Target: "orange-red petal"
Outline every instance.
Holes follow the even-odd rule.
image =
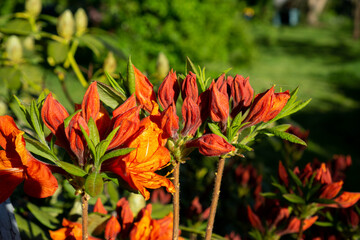
[[[145,75],[143,75],[134,65],[133,67],[135,75],[135,92],[137,99],[137,100],[143,107],[147,112],[151,113],[154,107],[153,101],[156,102],[156,96],[154,90],[153,91],[153,86]]]
[[[117,236],[120,232],[121,231],[121,227],[118,221],[115,216],[111,216],[111,217],[108,221],[105,228],[105,239],[108,240],[115,240]]]
[[[102,214],[106,214],[108,213],[103,204],[102,203],[101,199],[99,198],[97,198],[97,200],[94,206],[93,212],[101,213]]]

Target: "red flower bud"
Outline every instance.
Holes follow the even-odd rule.
[[[244,122],[250,122],[251,125],[254,125],[259,123],[265,118],[271,107],[272,101],[272,97],[274,92],[274,88],[272,86],[272,88],[263,93],[257,95],[255,98],[248,115]],[[249,126],[251,126],[250,125],[246,125]]]
[[[113,119],[129,110],[130,109],[136,107],[136,99],[134,94],[130,96],[126,101],[113,111]]]
[[[163,131],[162,137],[165,139],[171,137],[174,139],[176,139],[178,137],[178,133],[177,132],[179,128],[179,118],[176,114],[176,108],[174,103],[172,103],[161,115],[161,127],[160,127]]]
[[[183,129],[180,133],[184,136],[190,135],[194,135],[201,124],[200,111],[199,106],[194,102],[192,98],[188,97],[184,100],[182,108],[183,124]]]
[[[184,99],[184,100],[188,97],[189,97],[195,102],[197,102],[198,94],[198,89],[196,80],[196,76],[194,73],[190,72],[189,73],[186,77],[182,83],[181,89],[182,99]]]
[[[115,216],[112,216],[108,221],[105,228],[105,239],[108,240],[116,240],[117,235],[120,233],[121,229],[121,227],[118,221]]]
[[[95,120],[96,120],[100,111],[100,100],[99,95],[97,89],[97,83],[93,82],[89,87],[86,92],[83,99],[81,106],[82,110],[82,116],[85,120],[87,123],[89,120],[91,116],[95,122]]]
[[[244,77],[240,75],[236,75],[234,80],[232,78],[231,85],[231,95],[233,99],[233,105],[232,109],[231,116],[234,117],[241,111],[244,111],[249,108],[253,99],[254,91],[249,82],[249,78],[244,79]]]
[[[279,161],[278,173],[279,175],[280,180],[286,185],[284,186],[288,186],[289,182],[288,175],[286,170],[281,161]]]
[[[228,83],[226,79],[225,78],[225,74],[222,74],[216,81],[215,85],[216,85],[219,91],[228,97],[229,97],[228,90]]]
[[[153,89],[153,86],[145,75],[144,75],[134,66],[133,65],[135,76],[135,92],[137,99],[137,100],[143,107],[147,112],[151,113],[154,107],[153,101],[156,102],[156,98],[155,93]]]
[[[130,208],[129,203],[127,199],[123,197],[118,201],[116,205],[116,209],[117,215],[122,226],[122,228],[121,235],[124,237],[122,238],[128,237],[128,234],[132,226],[133,221],[134,219],[133,214]]]
[[[101,213],[102,214],[106,214],[108,213],[103,204],[102,203],[101,199],[99,198],[97,198],[97,200],[94,206],[93,212]]]
[[[172,103],[176,103],[177,99],[179,95],[180,89],[179,85],[177,81],[176,72],[173,72],[173,70],[171,70],[164,80],[160,86],[158,90],[158,96],[159,102],[163,109],[167,109]]]
[[[235,147],[230,144],[225,140],[221,137],[215,134],[206,134],[195,140],[188,141],[185,146],[189,148],[192,147],[198,147],[200,153],[206,156],[219,156],[230,152],[235,150]]]
[[[227,94],[225,94],[219,91],[216,84],[212,84],[214,85],[211,88],[211,96],[210,109],[210,113],[211,119],[215,122],[220,122],[225,123],[227,120],[229,113],[229,100]]]
[[[287,91],[280,93],[274,93],[273,97],[272,98],[272,104],[270,109],[266,116],[264,117],[262,121],[265,122],[272,120],[272,119],[278,115],[286,104],[290,96],[288,89]]]
[[[322,192],[320,196],[318,197],[321,198],[328,199],[332,199],[337,196],[337,195],[340,191],[342,187],[343,183],[342,181],[338,181],[340,182],[331,183],[325,186],[324,187]]]
[[[251,210],[250,206],[247,206],[247,211],[249,220],[251,225],[255,228],[259,230],[263,233],[264,231],[264,227],[262,225],[260,218]]]
[[[340,207],[343,208],[347,208],[352,206],[357,203],[360,198],[360,193],[348,192],[343,192],[340,196],[334,199],[334,202],[335,200],[336,204],[325,205],[328,207],[332,207],[336,208]]]

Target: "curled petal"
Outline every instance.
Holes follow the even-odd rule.
[[[186,147],[190,148],[191,147],[198,147],[200,153],[206,156],[219,156],[230,152],[235,150],[235,147],[233,146],[221,137],[215,134],[206,134],[199,138],[194,140],[189,141],[186,143]]]
[[[290,221],[290,222],[286,229],[277,233],[277,235],[281,236],[286,234],[297,233],[299,232],[300,228],[300,223],[301,223],[300,219],[293,217]],[[310,218],[304,220],[303,227],[303,231],[307,230],[309,228],[315,223],[318,218],[318,216],[314,216]]]
[[[23,169],[19,168],[4,169],[0,166],[0,183],[1,181],[0,188],[0,203],[4,202],[7,199],[11,196],[17,186],[24,180],[24,176]],[[2,160],[0,155],[0,164]]]
[[[115,216],[112,216],[108,221],[105,228],[105,239],[108,240],[115,240],[117,236],[120,232],[121,231],[121,227],[118,221]]]
[[[89,120],[91,116],[95,121],[97,118],[98,114],[100,111],[100,100],[99,95],[97,89],[97,83],[93,82],[89,87],[86,92],[83,99],[81,106],[82,110],[82,116],[85,120],[87,123]]]
[[[320,167],[317,171],[315,178],[315,180],[321,183],[322,184],[328,184],[332,183],[332,179],[330,171],[326,166],[325,163],[322,163]]]
[[[136,107],[136,98],[134,94],[133,94],[122,104],[116,109],[113,112],[113,119],[120,115],[121,115],[131,109],[135,107]]]
[[[227,96],[229,99],[228,88],[228,83],[226,78],[225,80],[225,74],[222,74],[216,81],[216,86],[220,92]]]
[[[288,186],[289,182],[288,175],[286,170],[281,161],[279,161],[278,173],[280,180],[286,185],[284,186]]]
[[[137,100],[143,107],[147,112],[151,113],[154,107],[153,101],[156,102],[156,98],[154,90],[153,91],[153,86],[145,75],[142,74],[138,69],[133,66],[135,75],[135,92]]]
[[[181,88],[182,99],[184,100],[188,97],[192,99],[195,103],[197,101],[198,95],[198,89],[196,80],[196,76],[194,73],[190,72],[189,73],[186,77],[182,83]]]
[[[211,92],[210,113],[211,119],[215,122],[220,122],[225,123],[227,120],[229,113],[229,100],[227,94],[225,94],[219,91],[216,84],[215,83],[212,87]]]
[[[342,187],[343,183],[342,181],[338,181],[340,182],[331,183],[325,186],[324,187],[322,192],[319,197],[319,198],[332,199],[337,196],[337,195],[340,191]]]
[[[158,90],[158,96],[159,102],[163,109],[167,109],[172,103],[176,103],[180,91],[180,87],[177,81],[176,72],[173,72],[173,70],[171,70],[164,80],[160,86]]]
[[[145,209],[140,220],[141,221],[136,222],[130,233],[130,240],[137,240],[148,239],[150,238],[151,230],[152,230],[151,225],[151,213],[149,210]]]
[[[261,121],[266,122],[271,120],[279,114],[286,104],[290,96],[288,89],[287,91],[280,93],[274,93],[274,95],[272,101],[272,105],[268,113],[264,119]]]
[[[93,212],[101,213],[102,214],[106,214],[108,213],[103,204],[102,203],[101,199],[99,198],[97,198],[97,200],[94,206]]]
[[[172,233],[173,227],[173,214],[171,211],[168,215],[161,219],[157,220],[153,220],[153,226],[156,225],[158,226],[158,232],[157,237],[154,237],[153,233],[155,233],[155,231],[152,232],[152,239],[155,240],[165,240],[172,239],[173,231]],[[155,228],[156,230],[156,227],[152,228],[154,229]],[[155,221],[156,223],[156,224],[154,223]]]
[[[343,192],[340,196],[334,199],[334,202],[335,200],[336,204],[327,205],[328,207],[332,207],[336,208],[340,207],[343,208],[347,208],[352,206],[357,203],[360,198],[360,193],[347,192]]]
[[[175,139],[178,137],[178,133],[177,132],[179,128],[179,118],[176,114],[176,108],[174,104],[172,103],[161,115],[161,123],[160,127],[163,131],[163,138],[167,139],[167,138],[171,137],[171,138]]]
[[[119,115],[115,118],[113,128],[120,126],[119,130],[118,131],[112,140],[108,148],[108,149],[112,149],[122,145],[123,144],[136,133],[139,129],[140,120],[139,113],[140,107],[133,107],[131,109],[120,115]]]
[[[184,125],[182,130],[181,133],[183,136],[188,136],[188,135],[192,136],[194,135],[201,124],[200,111],[199,106],[194,102],[192,98],[189,97],[184,100],[182,108],[183,124]]]
[[[24,189],[26,193],[30,196],[38,198],[45,198],[53,195],[58,188],[58,184],[56,178],[52,174],[49,168],[43,163],[32,157],[29,158],[26,170],[26,175],[24,185]]]

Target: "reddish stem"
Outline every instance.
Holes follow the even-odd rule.
[[[173,178],[174,177],[173,183],[175,188],[175,192],[173,196],[173,210],[174,214],[173,225],[173,240],[178,240],[179,236],[179,226],[180,216],[179,212],[180,206],[180,184],[179,180],[180,170],[180,162],[176,161],[174,168]]]

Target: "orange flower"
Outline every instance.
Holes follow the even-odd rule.
[[[170,137],[174,139],[177,139],[178,135],[177,130],[178,132],[179,126],[179,118],[176,114],[176,107],[174,103],[172,103],[161,115],[161,129],[163,129],[163,138],[168,138]]]
[[[265,115],[262,121],[265,122],[267,122],[271,120],[278,115],[286,104],[290,96],[288,89],[287,91],[280,93],[274,93],[272,97],[272,103],[270,108],[269,111],[266,116]]]
[[[166,147],[164,147],[166,140],[161,137],[163,131],[159,128],[157,124],[151,121],[150,116],[141,120],[139,128],[143,129],[141,133],[129,140],[128,148],[137,148],[125,156],[121,156],[112,160],[105,162],[101,171],[110,171],[115,173],[122,177],[125,182],[133,189],[138,190],[148,201],[150,194],[146,188],[154,189],[159,188],[162,186],[166,187],[169,192],[174,192],[175,190],[171,181],[165,177],[154,173],[168,164],[170,160],[170,154]]]
[[[120,233],[121,229],[121,227],[118,221],[115,216],[111,216],[111,217],[108,221],[105,228],[105,239],[108,240],[116,240],[117,235]]]
[[[206,156],[219,156],[228,153],[232,151],[235,151],[236,148],[229,143],[221,137],[215,134],[206,134],[195,140],[188,141],[185,146],[189,148],[194,147],[198,147],[200,153]]]
[[[327,207],[340,208],[347,208],[352,206],[357,203],[360,199],[360,193],[347,192],[343,192],[341,195],[334,199],[333,200],[337,203],[333,204],[330,204],[326,205]]]
[[[57,189],[58,185],[56,178],[52,174],[47,165],[34,158],[26,149],[25,142],[23,135],[25,133],[18,129],[13,119],[9,116],[0,116],[0,146],[5,150],[0,150],[0,203],[5,201],[13,192],[18,185],[24,180],[24,192],[33,197],[42,198],[48,197],[54,194]]]
[[[75,240],[82,240],[82,226],[80,223],[72,222],[66,219],[63,219],[62,224],[62,225],[64,228],[59,229],[55,231],[49,231],[51,239],[54,240],[66,240],[70,239]],[[88,240],[98,240],[100,239],[96,238],[89,236]]]
[[[153,89],[153,86],[145,75],[143,75],[134,65],[133,67],[135,75],[135,92],[137,100],[147,112],[151,113],[154,107],[154,102],[156,102],[156,97],[155,93]]]
[[[277,233],[280,236],[287,234],[296,233],[298,233],[300,229],[300,226],[301,222],[299,218],[293,217],[290,221],[290,222],[286,229]],[[304,220],[303,227],[303,231],[307,230],[309,228],[315,223],[318,218],[318,216],[314,216]]]

